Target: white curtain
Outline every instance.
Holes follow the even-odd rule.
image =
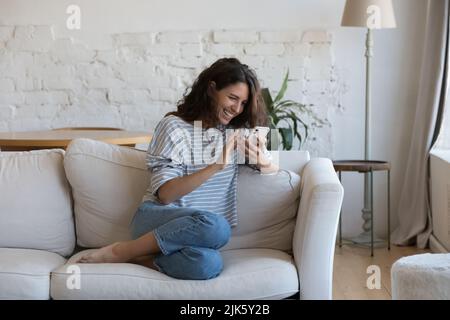
[[[428,0],[426,31],[425,36],[425,43],[421,68],[419,92],[415,110],[415,117],[405,174],[400,195],[398,211],[399,225],[392,235],[392,242],[398,245],[408,245],[415,244],[422,249],[427,246],[432,227],[428,191],[428,172],[429,152],[438,135],[442,121],[447,92],[448,31],[449,9],[449,0]]]

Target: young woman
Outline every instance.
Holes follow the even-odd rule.
[[[179,279],[210,279],[219,275],[223,267],[222,258],[218,250],[228,242],[231,228],[237,224],[236,193],[238,166],[238,153],[254,161],[254,168],[265,173],[276,172],[278,168],[262,150],[265,140],[243,142],[238,130],[227,129],[251,128],[267,125],[267,117],[261,97],[260,86],[254,72],[235,58],[222,58],[200,73],[189,92],[185,93],[175,112],[168,113],[157,125],[147,153],[147,164],[151,174],[150,185],[131,223],[133,240],[115,243],[83,256],[78,262],[85,263],[129,262],[142,264]],[[239,152],[235,152],[237,143]]]

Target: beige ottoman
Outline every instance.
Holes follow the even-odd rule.
[[[398,260],[393,264],[391,271],[392,295],[392,299],[450,299],[450,253],[444,254],[421,254],[405,257]]]

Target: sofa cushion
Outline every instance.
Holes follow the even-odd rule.
[[[238,179],[237,194],[238,226],[232,229],[232,236],[229,242],[223,249],[248,248],[269,248],[289,251],[292,247],[292,237],[293,235],[300,194],[300,176],[296,173],[288,170],[282,169],[276,174],[272,175],[263,175],[247,166],[240,165]]]
[[[88,139],[75,139],[69,144],[64,161],[64,165],[67,177],[72,187],[77,237],[77,243],[83,247],[101,247],[117,241],[130,239],[129,225],[139,205],[150,181],[145,162],[146,152],[131,148],[114,145]]]
[[[46,250],[66,256],[72,253],[75,243],[75,233],[72,212],[70,188],[65,176],[63,164],[64,150],[54,149],[50,150],[39,150],[27,152],[0,152],[0,247],[23,248]]]
[[[81,254],[85,254],[87,251],[79,253],[71,258],[65,266],[59,268],[52,273],[51,296],[55,299],[172,299],[223,299],[227,300],[240,299],[281,299],[295,294],[298,290],[298,280],[297,271],[291,256],[281,251],[268,249],[240,249],[222,252],[224,264],[224,269],[218,277],[210,280],[183,280],[175,279],[157,271],[143,266],[125,263],[115,264],[76,264],[81,269],[79,290],[67,290],[66,282],[71,273],[69,267]]]
[[[58,254],[45,251],[24,249],[0,248],[0,299],[50,299],[50,272],[55,269],[64,265],[66,260]]]

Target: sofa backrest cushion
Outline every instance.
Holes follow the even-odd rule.
[[[129,225],[150,182],[150,175],[147,170],[145,162],[146,152],[87,139],[75,139],[68,147],[64,163],[67,177],[73,189],[74,209],[76,219],[77,239],[79,245],[85,247],[99,247],[118,241],[131,239]],[[279,162],[281,166],[293,170],[281,170],[277,175],[261,175],[256,171],[246,166],[240,165],[238,180],[238,226],[232,230],[232,238],[224,249],[262,247],[286,250],[290,250],[300,191],[300,178],[299,173],[309,158],[309,153],[300,151],[293,151],[288,153],[281,152]]]
[[[56,149],[49,150],[39,150],[27,152],[0,152],[0,247],[35,249],[48,251],[67,256],[71,254],[75,245],[75,231],[73,218],[70,187],[66,178],[63,165],[64,155],[64,150]]]
[[[68,145],[64,162],[66,174],[72,188],[76,226],[77,244],[83,247],[101,247],[117,241],[130,239],[129,225],[150,182],[150,177],[145,164],[145,158],[146,152],[131,148],[114,145],[89,139],[75,139]]]
[[[272,175],[262,175],[257,171],[245,165],[239,165],[239,171],[237,193],[237,200],[238,222],[237,226],[232,229],[232,236],[229,242],[223,249],[248,248],[268,248],[289,251],[292,247],[292,238],[294,230],[300,195],[300,175],[290,170],[282,169],[276,174]]]
[[[270,151],[274,163],[278,164],[280,169],[278,173],[273,175],[263,175],[247,166],[240,165],[239,169],[237,205],[238,215],[238,226],[232,230],[232,236],[228,244],[222,250],[242,248],[268,248],[288,251],[292,250],[292,240],[300,197],[301,181],[300,177],[304,167],[310,159],[309,151],[290,150],[292,151]]]

